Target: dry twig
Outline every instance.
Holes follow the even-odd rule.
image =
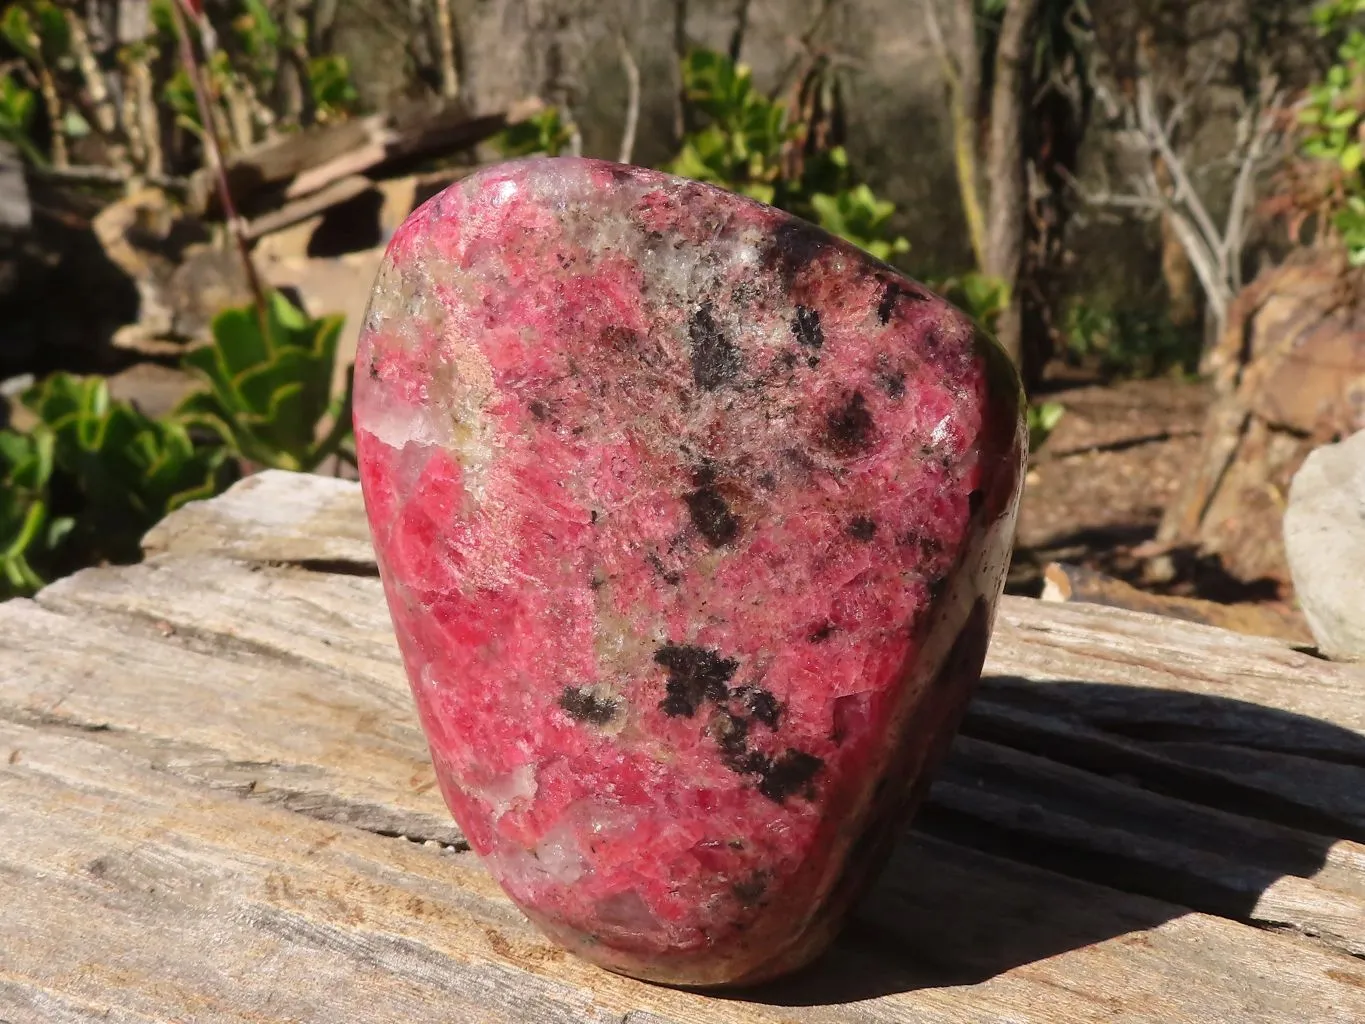
[[[623,129],[617,161],[625,165],[631,163],[636,136],[640,109],[640,76],[639,69],[624,35],[618,36],[618,44],[622,66],[627,82],[627,104]]]

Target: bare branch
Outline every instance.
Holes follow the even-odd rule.
[[[621,60],[627,83],[627,102],[625,118],[618,157],[618,163],[631,164],[640,110],[640,76],[638,67],[623,33],[617,37]]]
[[[921,7],[924,13],[924,22],[930,41],[939,60],[945,77],[948,81],[950,89],[954,87],[957,77],[957,71],[944,35],[939,17],[935,0],[921,0]]]
[[[1142,154],[1142,166],[1130,173],[1131,194],[1087,193],[1076,182],[1071,184],[1090,206],[1130,209],[1142,216],[1161,215],[1187,257],[1199,281],[1217,332],[1221,333],[1232,299],[1243,286],[1242,264],[1248,226],[1254,204],[1257,175],[1283,141],[1278,127],[1283,101],[1272,77],[1267,75],[1256,99],[1250,100],[1239,123],[1237,141],[1231,152],[1191,172],[1175,146],[1174,135],[1185,115],[1194,89],[1184,88],[1183,95],[1162,118],[1151,76],[1145,70],[1138,76],[1135,101],[1121,105],[1110,92],[1098,88],[1097,98],[1113,119],[1125,126],[1118,136],[1132,152]],[[1236,168],[1229,207],[1220,230],[1193,180],[1220,164]]]
[[[673,0],[673,40],[674,60],[673,64],[674,86],[674,143],[679,146],[687,133],[687,107],[684,84],[682,78],[682,65],[687,56],[689,46],[687,32],[688,4],[687,0]]]
[[[210,94],[190,37],[190,19],[195,18],[206,53],[213,53],[212,28],[207,18],[199,15],[187,0],[172,0],[169,6],[178,39],[182,66],[190,82],[203,127],[204,152],[217,181],[219,196],[230,235],[235,242],[248,286],[252,294],[262,332],[266,332],[266,292],[251,255],[249,242],[245,234],[245,222],[238,216],[227,174]]]
[[[576,158],[582,157],[583,142],[580,128],[571,110],[567,110],[569,122],[568,126],[569,130],[569,155]]]
[[[953,136],[954,159],[962,207],[974,255],[979,266],[985,266],[988,246],[986,217],[980,179],[980,160],[976,137],[976,116],[980,93],[980,70],[973,27],[970,23],[970,2],[958,9],[959,19],[955,41],[956,51],[949,44],[939,18],[936,0],[921,0],[921,7],[931,42],[939,59],[948,93]],[[964,10],[968,23],[963,26]]]
[[[65,13],[70,39],[70,48],[86,86],[86,91],[95,114],[96,127],[105,134],[113,133],[118,126],[117,110],[113,101],[103,72],[100,68],[94,53],[82,18],[74,11],[68,9]]]
[[[1255,177],[1270,150],[1278,146],[1277,115],[1284,101],[1283,94],[1274,90],[1274,80],[1270,79],[1261,96],[1270,96],[1247,113],[1248,133],[1243,157],[1236,179],[1227,215],[1222,256],[1227,265],[1234,291],[1239,290],[1242,284],[1241,257],[1245,241],[1245,232],[1254,198]]]
[[[834,0],[820,0],[815,13],[797,39],[798,51],[785,67],[778,79],[776,94],[786,93],[800,79],[803,66],[809,63],[814,47],[814,43],[822,28],[826,19],[834,7]]]
[[[1211,312],[1221,332],[1233,294],[1226,277],[1225,269],[1207,242],[1185,216],[1174,210],[1167,210],[1166,216],[1201,282]]]
[[[1182,162],[1175,152],[1157,111],[1154,89],[1149,76],[1141,75],[1137,83],[1137,113],[1139,126],[1154,150],[1162,159],[1171,175],[1175,186],[1174,201],[1185,205],[1199,230],[1205,238],[1214,239],[1219,237],[1219,233],[1202,200],[1194,189]]]
[[[735,23],[729,43],[728,53],[731,61],[735,64],[739,62],[747,30],[751,0],[738,0],[735,18]]]
[[[1154,215],[1158,214],[1165,210],[1167,205],[1160,197],[1134,193],[1118,193],[1108,190],[1089,190],[1065,168],[1059,168],[1058,172],[1064,181],[1087,206],[1118,208],[1141,211]]]
[[[434,0],[434,12],[437,31],[437,41],[440,55],[441,91],[444,100],[452,101],[458,97],[460,87],[455,56],[455,33],[450,0]]]

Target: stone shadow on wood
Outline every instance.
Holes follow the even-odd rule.
[[[1037,683],[1012,676],[987,677],[928,801],[891,855],[890,863],[832,950],[810,970],[792,979],[732,993],[735,997],[788,1007],[840,1003],[926,988],[979,983],[1023,965],[1123,936],[1134,936],[1192,911],[1311,934],[1311,926],[1257,920],[1257,900],[1280,877],[1313,878],[1336,839],[1365,840],[1365,735],[1318,720],[1223,697],[1084,682]]]

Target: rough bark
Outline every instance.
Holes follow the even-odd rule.
[[[986,166],[990,187],[984,272],[1006,283],[1011,297],[997,324],[998,339],[1018,363],[1022,352],[1022,325],[1020,285],[1027,221],[1027,181],[1024,150],[1024,135],[1030,78],[1028,62],[1035,42],[1041,0],[1010,0],[1005,9],[996,51]]]
[[[981,62],[976,37],[974,0],[954,0],[951,12],[952,16],[946,28],[941,24],[935,0],[921,0],[926,27],[941,65],[948,94],[949,113],[952,129],[953,157],[962,209],[973,251],[978,265],[984,265],[986,258],[986,222],[983,205],[977,142],[981,84]]]

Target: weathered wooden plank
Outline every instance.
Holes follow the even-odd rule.
[[[1128,743],[1085,734],[1065,722],[984,701],[966,731],[983,730],[993,742],[963,737],[932,796],[929,821],[956,821],[956,836],[1047,865],[1054,862],[1094,881],[1262,925],[1289,927],[1351,952],[1365,952],[1365,866],[1355,845],[1326,838],[1344,836],[1340,814],[1332,819],[1310,771],[1297,788],[1262,789],[1217,770],[1194,768]],[[39,603],[85,624],[103,623],[109,633],[91,641],[101,650],[144,649],[139,632],[159,642],[187,640],[224,660],[273,658],[292,667],[287,679],[317,672],[333,703],[345,699],[392,719],[378,727],[419,745],[378,580],[251,565],[219,558],[159,556],[141,567],[83,572],[42,592]],[[314,794],[317,816],[329,816],[328,795],[349,792],[348,719],[313,715],[312,728],[332,756],[299,761],[293,724],[312,715],[308,705],[280,706],[279,735],[268,725],[257,736],[258,757],[269,757],[296,808]],[[145,689],[140,679],[101,673],[85,685],[79,698],[87,722],[128,721],[117,717],[123,687],[133,702]],[[227,705],[236,675],[212,670],[195,674],[206,704]],[[149,726],[160,743],[177,744],[174,710]],[[434,828],[442,812],[433,799],[419,831],[451,843],[455,838]],[[409,759],[374,775],[396,786],[414,770]],[[226,785],[256,770],[217,764],[211,777]],[[205,759],[181,754],[175,762],[204,774]],[[237,728],[248,730],[253,709],[239,704]],[[1256,705],[1234,703],[1235,714],[1263,715]],[[1255,818],[1279,810],[1279,826]],[[1022,738],[1027,753],[1000,747]],[[1355,790],[1365,789],[1365,769],[1358,769]],[[70,712],[78,698],[69,693],[63,707]],[[1075,757],[1085,771],[1061,763]],[[1096,770],[1130,777],[1108,780]],[[1319,723],[1301,721],[1311,735]]]
[[[1112,735],[1084,723],[1013,707],[990,698],[994,680],[985,678],[982,692],[973,702],[962,730],[964,735],[978,737],[1079,767],[1095,774],[1121,779],[1143,789],[1317,833],[1365,842],[1365,768],[1300,756],[1206,743],[1192,744],[1140,741]],[[1316,728],[1313,723],[1304,723],[1309,732]]]
[[[90,571],[0,610],[0,797],[9,817],[0,833],[0,866],[14,899],[0,903],[0,935],[25,913],[23,971],[0,954],[0,1019],[49,1004],[68,1019],[233,1019],[288,1016],[256,977],[240,982],[253,957],[285,993],[315,996],[302,1020],[357,1016],[340,979],[361,979],[386,998],[364,1004],[364,1019],[411,1019],[410,1004],[434,1020],[825,1021],[1353,1021],[1365,1018],[1365,970],[1336,948],[1360,951],[1362,849],[1335,839],[1360,826],[1361,678],[1277,644],[1110,611],[1006,601],[979,704],[922,821],[936,837],[903,841],[887,874],[821,971],[750,1000],[724,1002],[632,985],[560,954],[528,929],[461,847],[436,794],[396,657],[355,486],[321,478],[262,473],[220,500],[186,508],[152,533],[148,546],[168,553],[139,568]],[[1270,933],[967,849],[960,841],[1322,940]],[[84,855],[107,846],[131,883],[93,890]],[[24,738],[4,766],[6,729]],[[168,971],[169,949],[195,951]],[[431,847],[386,837],[401,834],[439,841]],[[208,957],[225,949],[249,951],[236,960]],[[476,1000],[501,991],[486,1013]]]
[[[160,522],[144,537],[143,548],[150,554],[170,551],[177,554],[210,553],[256,561],[343,566],[374,570],[374,559],[359,486],[351,482],[315,475],[268,471],[247,478],[213,501],[191,503]]]
[[[1330,802],[1364,826],[1365,797],[1365,731],[1358,726],[1362,702],[1348,686],[1321,686],[1323,662],[1288,651],[1289,657],[1305,659],[1278,687],[1269,687],[1240,660],[1224,675],[1177,676],[1159,667],[1136,665],[1124,672],[1104,645],[1106,613],[1082,609],[1080,626],[1092,651],[1073,652],[1062,646],[1053,658],[1035,637],[1058,620],[1076,632],[1072,611],[1022,599],[1008,602],[989,657],[980,704],[1013,715],[1017,732],[1026,720],[1052,734],[1038,741],[1057,747],[1082,724],[1151,747],[1184,734],[1254,748],[1274,738],[1278,749],[1304,756],[1330,753],[1345,775],[1361,776],[1337,782],[1346,803]],[[49,607],[132,618],[254,645],[273,656],[303,661],[327,670],[371,675],[391,673],[395,649],[379,580],[248,567],[226,559],[161,557],[131,569],[82,573],[46,589],[38,600]],[[1331,792],[1315,793],[1311,777],[1292,786],[1304,806],[1323,806]],[[1188,637],[1171,637],[1172,658],[1189,657]],[[1294,780],[1265,780],[1272,791],[1284,792]],[[204,531],[208,535],[233,545],[225,532]],[[1221,632],[1193,626],[1197,634],[1212,632],[1221,644]],[[337,481],[327,480],[328,490],[338,492]],[[1054,610],[1067,613],[1062,620],[1052,618]],[[256,544],[237,533],[237,542]]]
[[[648,986],[606,974],[550,946],[517,914],[474,860],[201,791],[86,737],[0,722],[0,795],[8,814],[0,851],[8,898],[0,907],[7,942],[0,977],[0,1017],[37,1004],[37,993],[71,1020],[191,1019],[206,1023],[246,1020],[731,1022],[1078,1022],[1354,1022],[1365,1013],[1365,972],[1353,958],[1328,954],[1293,940],[925,840],[902,844],[884,884],[827,963],[800,981],[726,1000]]]
[[[359,196],[375,187],[373,180],[357,174],[338,179],[324,188],[298,199],[287,202],[282,206],[261,215],[247,224],[243,234],[249,240],[254,240],[298,223]]]
[[[54,614],[26,601],[0,604],[0,716],[108,735],[108,742],[142,750],[169,770],[215,785],[249,789],[253,796],[386,831],[395,812],[402,812],[412,834],[448,843],[462,842],[441,801],[400,670],[390,663],[388,681],[311,671],[245,650],[230,660]]]
[[[1365,673],[1360,667],[1328,662],[1298,651],[1283,641],[1240,634],[1206,626],[1116,609],[1008,598],[1002,602],[986,671],[995,678],[1110,685],[1114,696],[1146,690],[1243,701],[1295,715],[1316,718],[1359,734],[1365,732]],[[1096,704],[1111,711],[1115,726],[1128,722],[1133,708],[1125,703],[1109,706],[1100,701]],[[1201,722],[1197,728],[1217,730],[1218,721]],[[1189,707],[1174,700],[1161,699],[1162,705]]]
[[[1365,847],[1176,800],[1042,758],[961,736],[933,792],[932,807],[950,815],[958,826],[956,833],[987,843],[989,848],[1129,891],[1141,892],[1221,916],[1268,926],[1285,926],[1320,938],[1352,954],[1365,955]]]
[[[1213,718],[1185,728],[1271,750],[1286,729],[1263,717],[1253,734],[1237,721],[1229,702],[1237,700],[1338,726],[1356,736],[1338,733],[1321,752],[1365,762],[1365,668],[1321,661],[1280,640],[1247,636],[1197,624],[1122,610],[1006,597],[1002,602],[986,670],[997,681],[993,694],[1004,700],[1009,679],[1076,683],[1078,688],[1055,687],[1048,692],[1049,712],[1060,710],[1084,684],[1105,684],[1084,697],[1090,721],[1154,734],[1169,723],[1157,711],[1178,715],[1189,709],[1206,710],[1197,697],[1224,698]],[[359,568],[374,566],[358,484],[272,471],[253,476],[214,501],[194,504],[172,515],[147,536],[148,552],[196,553],[213,552],[245,560],[320,565],[336,562]],[[1191,695],[1193,703],[1142,697],[1141,689]],[[1283,722],[1292,734],[1302,722]]]

